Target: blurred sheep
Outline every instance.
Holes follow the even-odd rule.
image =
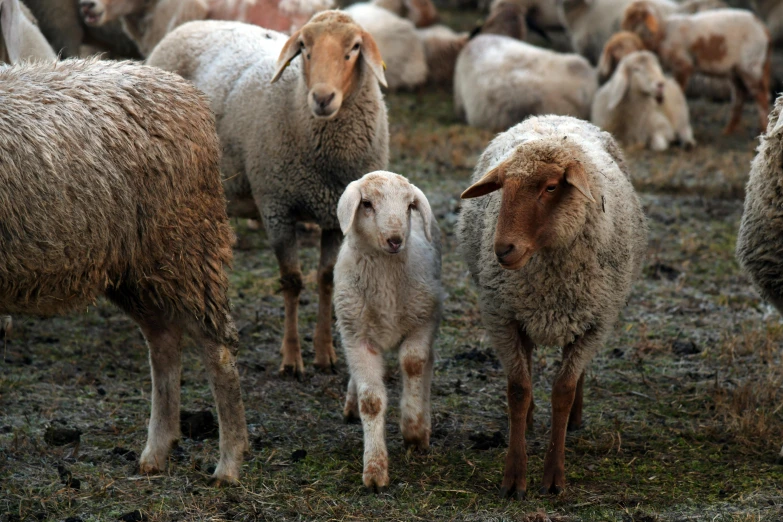
[[[431,0],[373,0],[372,3],[377,6],[386,9],[395,14],[401,17],[409,20],[418,28],[423,28],[431,26],[437,22],[439,17],[436,7]]]

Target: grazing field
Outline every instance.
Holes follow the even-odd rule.
[[[313,370],[312,334],[316,315],[317,232],[302,228],[300,237],[306,286],[301,299],[300,323],[307,374],[301,382],[277,376],[284,313],[276,263],[262,231],[249,230],[239,221],[231,294],[241,338],[239,362],[252,447],[243,468],[241,486],[210,488],[207,478],[218,457],[218,442],[206,415],[197,416],[171,457],[166,474],[147,477],[135,473],[149,414],[150,379],[145,342],[135,325],[107,302],[99,301],[82,314],[50,319],[16,316],[12,337],[0,345],[0,521],[33,520],[395,520],[644,521],[693,520],[732,521],[783,520],[783,464],[775,463],[783,438],[783,322],[775,310],[761,301],[737,267],[734,250],[748,168],[756,145],[755,112],[748,107],[740,133],[729,138],[719,135],[729,107],[704,101],[692,101],[691,114],[699,146],[691,152],[626,151],[649,220],[651,233],[646,266],[608,344],[589,368],[585,384],[585,428],[568,434],[566,458],[567,490],[558,497],[538,495],[549,424],[549,393],[560,355],[557,349],[539,348],[534,355],[535,423],[529,434],[529,496],[523,503],[498,498],[507,438],[505,383],[501,367],[484,338],[474,289],[456,249],[454,230],[463,190],[478,156],[493,135],[461,125],[453,116],[450,93],[390,94],[391,170],[406,175],[427,194],[444,233],[444,284],[448,292],[435,363],[432,449],[427,455],[405,452],[398,426],[401,379],[394,356],[388,357],[390,488],[380,495],[367,493],[362,486],[362,426],[342,423],[342,403],[348,376],[343,355],[334,375]],[[183,411],[216,413],[196,345],[186,343],[183,356]]]

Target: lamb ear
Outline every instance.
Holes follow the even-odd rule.
[[[628,90],[630,84],[629,79],[629,71],[627,67],[618,67],[608,85],[609,93],[608,109],[613,110],[617,107],[625,96]]]
[[[365,62],[370,68],[382,87],[388,88],[384,72],[386,66],[382,59],[381,54],[375,41],[368,31],[362,31],[361,36],[362,36],[361,55]]]
[[[5,50],[10,64],[15,64],[19,62],[21,57],[21,29],[20,18],[22,15],[19,4],[19,0],[0,0],[0,28],[4,42]]]
[[[352,182],[347,186],[338,203],[337,213],[338,219],[342,233],[346,236],[351,227],[358,208],[361,201],[361,193],[358,180]]]
[[[289,38],[282,49],[277,62],[277,68],[270,82],[271,83],[278,81],[284,71],[290,64],[293,59],[301,53],[301,31],[296,31]]]
[[[504,162],[487,172],[482,178],[472,185],[461,194],[461,199],[467,199],[484,196],[485,195],[499,190],[502,186],[505,174],[506,164]]]
[[[432,243],[432,237],[431,228],[434,217],[429,203],[425,195],[418,187],[411,185],[414,193],[414,202],[418,211],[422,217],[423,221],[425,235],[428,241]]]
[[[616,66],[613,54],[608,46],[604,48],[604,49],[597,66],[597,70],[599,74],[599,79],[604,80],[608,79],[611,75],[613,70]]]
[[[565,181],[570,185],[574,187],[587,198],[590,202],[595,203],[596,202],[592,195],[590,190],[588,178],[583,166],[579,163],[573,163],[565,170]]]

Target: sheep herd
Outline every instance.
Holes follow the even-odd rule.
[[[316,367],[329,371],[337,361],[332,332],[332,303],[350,374],[344,409],[345,420],[360,420],[364,430],[364,486],[380,490],[390,483],[385,438],[384,352],[398,350],[403,384],[400,427],[405,444],[425,451],[431,435],[430,391],[436,338],[443,307],[440,230],[425,194],[401,175],[386,171],[389,158],[388,118],[381,88],[416,88],[427,83],[453,86],[456,113],[472,125],[501,131],[480,156],[456,226],[459,249],[478,290],[483,325],[507,375],[510,436],[501,493],[523,499],[527,490],[526,430],[532,421],[531,357],[535,345],[562,346],[563,359],[552,389],[551,439],[546,451],[542,492],[558,494],[565,486],[565,431],[581,426],[584,370],[609,336],[639,274],[647,247],[647,224],[618,142],[664,150],[673,143],[696,147],[685,95],[691,76],[724,79],[732,92],[733,109],[725,132],[736,130],[746,97],[755,100],[764,137],[752,167],[737,249],[737,257],[766,300],[783,309],[783,253],[780,249],[782,123],[780,99],[768,119],[774,20],[767,26],[749,11],[719,8],[714,1],[557,0],[495,0],[485,23],[470,36],[432,25],[438,14],[428,0],[380,1],[332,11],[329,1],[81,0],[73,5],[83,17],[70,34],[88,34],[86,27],[118,22],[146,60],[145,65],[89,58],[58,61],[42,32],[50,25],[16,0],[0,1],[0,76],[0,326],[10,331],[10,314],[52,315],[79,310],[103,295],[138,323],[150,349],[152,389],[148,440],[139,461],[142,473],[162,471],[179,432],[181,339],[187,332],[200,346],[218,412],[221,454],[213,478],[236,483],[249,443],[236,363],[238,340],[227,297],[233,235],[228,217],[262,220],[278,262],[285,312],[280,372],[300,376],[305,371],[298,329],[298,303],[303,284],[296,239],[297,222],[315,222],[321,229],[318,317],[313,340]],[[524,42],[528,23],[544,34],[560,22],[578,54],[556,52]],[[69,53],[88,44],[76,37],[66,49]]]

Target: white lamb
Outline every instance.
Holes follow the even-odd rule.
[[[364,434],[364,486],[378,490],[388,485],[388,460],[384,433],[387,398],[383,380],[384,369],[383,352],[399,347],[399,359],[403,377],[400,426],[405,444],[424,450],[428,448],[431,429],[430,406],[430,387],[434,357],[433,344],[440,322],[442,301],[440,232],[425,195],[404,177],[386,171],[375,171],[349,184],[339,201],[337,213],[345,237],[334,269],[335,281],[334,303],[338,324],[351,374],[344,411],[346,421],[361,418]]]

